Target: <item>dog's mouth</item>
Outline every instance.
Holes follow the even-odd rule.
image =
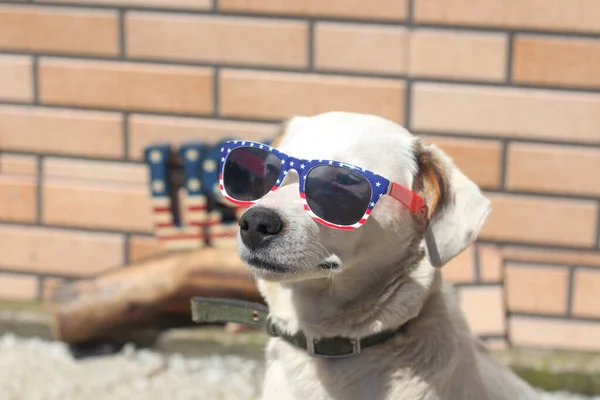
[[[257,257],[247,257],[244,261],[252,267],[271,273],[282,274],[287,274],[291,272],[292,268],[284,265],[272,263],[261,259]]]
[[[297,268],[289,265],[273,263],[254,256],[244,257],[244,261],[250,266],[254,268],[270,274],[292,274],[297,273]],[[317,265],[316,268],[322,270],[334,270],[341,267],[341,263],[338,258],[334,256],[335,257],[330,257]]]

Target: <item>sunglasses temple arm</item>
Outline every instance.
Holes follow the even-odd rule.
[[[391,182],[388,194],[389,195],[397,200],[409,209],[412,213],[422,213],[425,218],[428,218],[428,208],[423,198],[411,191],[398,184]],[[434,267],[439,268],[443,266],[443,263],[440,256],[437,244],[434,237],[431,224],[427,220],[427,228],[425,234],[425,240],[430,261]]]
[[[415,193],[408,189],[394,182],[391,182],[387,194],[397,200],[409,209],[413,213],[422,213],[425,218],[429,217],[428,216],[428,208],[424,199]]]

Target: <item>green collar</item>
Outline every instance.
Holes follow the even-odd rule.
[[[292,335],[287,333],[281,323],[275,321],[271,318],[268,308],[261,304],[231,299],[208,298],[196,297],[191,300],[192,314],[193,321],[197,323],[232,322],[243,324],[258,328],[265,328],[270,336],[279,337],[296,346],[306,351],[309,355],[324,358],[342,358],[360,354],[362,349],[381,343],[399,334],[404,334],[405,324],[396,329],[386,331],[358,339],[341,337],[336,337],[316,339],[307,337],[301,330]]]

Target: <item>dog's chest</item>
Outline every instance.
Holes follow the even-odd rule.
[[[357,358],[331,359],[312,358],[302,351],[294,348],[278,339],[274,339],[269,344],[267,351],[268,368],[265,383],[265,394],[277,392],[277,399],[320,400],[344,399],[345,400],[408,399],[431,398],[423,395],[428,389],[425,384],[421,385],[418,378],[407,368],[398,368],[397,363],[389,363],[384,361],[387,357],[379,351],[364,353]],[[400,393],[389,386],[393,378],[394,386],[403,381],[410,382],[410,385],[399,385],[413,391],[409,393]],[[263,399],[271,399],[266,394]],[[285,391],[285,397],[281,397]]]

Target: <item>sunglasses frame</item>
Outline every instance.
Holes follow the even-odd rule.
[[[236,140],[224,141],[221,148],[221,157],[219,169],[219,181],[221,193],[225,199],[234,204],[241,206],[250,206],[256,203],[263,197],[279,188],[285,177],[290,170],[295,170],[299,176],[299,193],[303,203],[305,211],[315,220],[325,226],[341,230],[351,230],[359,228],[367,221],[373,209],[381,197],[388,195],[400,202],[413,213],[421,213],[427,219],[427,206],[425,200],[419,195],[399,184],[391,181],[378,174],[354,165],[334,160],[314,160],[302,159],[290,156],[268,145],[259,142]],[[318,166],[334,166],[350,170],[363,176],[371,185],[371,199],[363,217],[357,222],[351,225],[340,225],[329,222],[319,217],[311,210],[306,198],[305,191],[306,177],[311,170]],[[281,161],[281,168],[279,176],[274,186],[259,199],[250,201],[239,201],[229,196],[225,189],[223,181],[224,169],[228,155],[235,149],[244,147],[255,148],[267,151],[275,155]]]

